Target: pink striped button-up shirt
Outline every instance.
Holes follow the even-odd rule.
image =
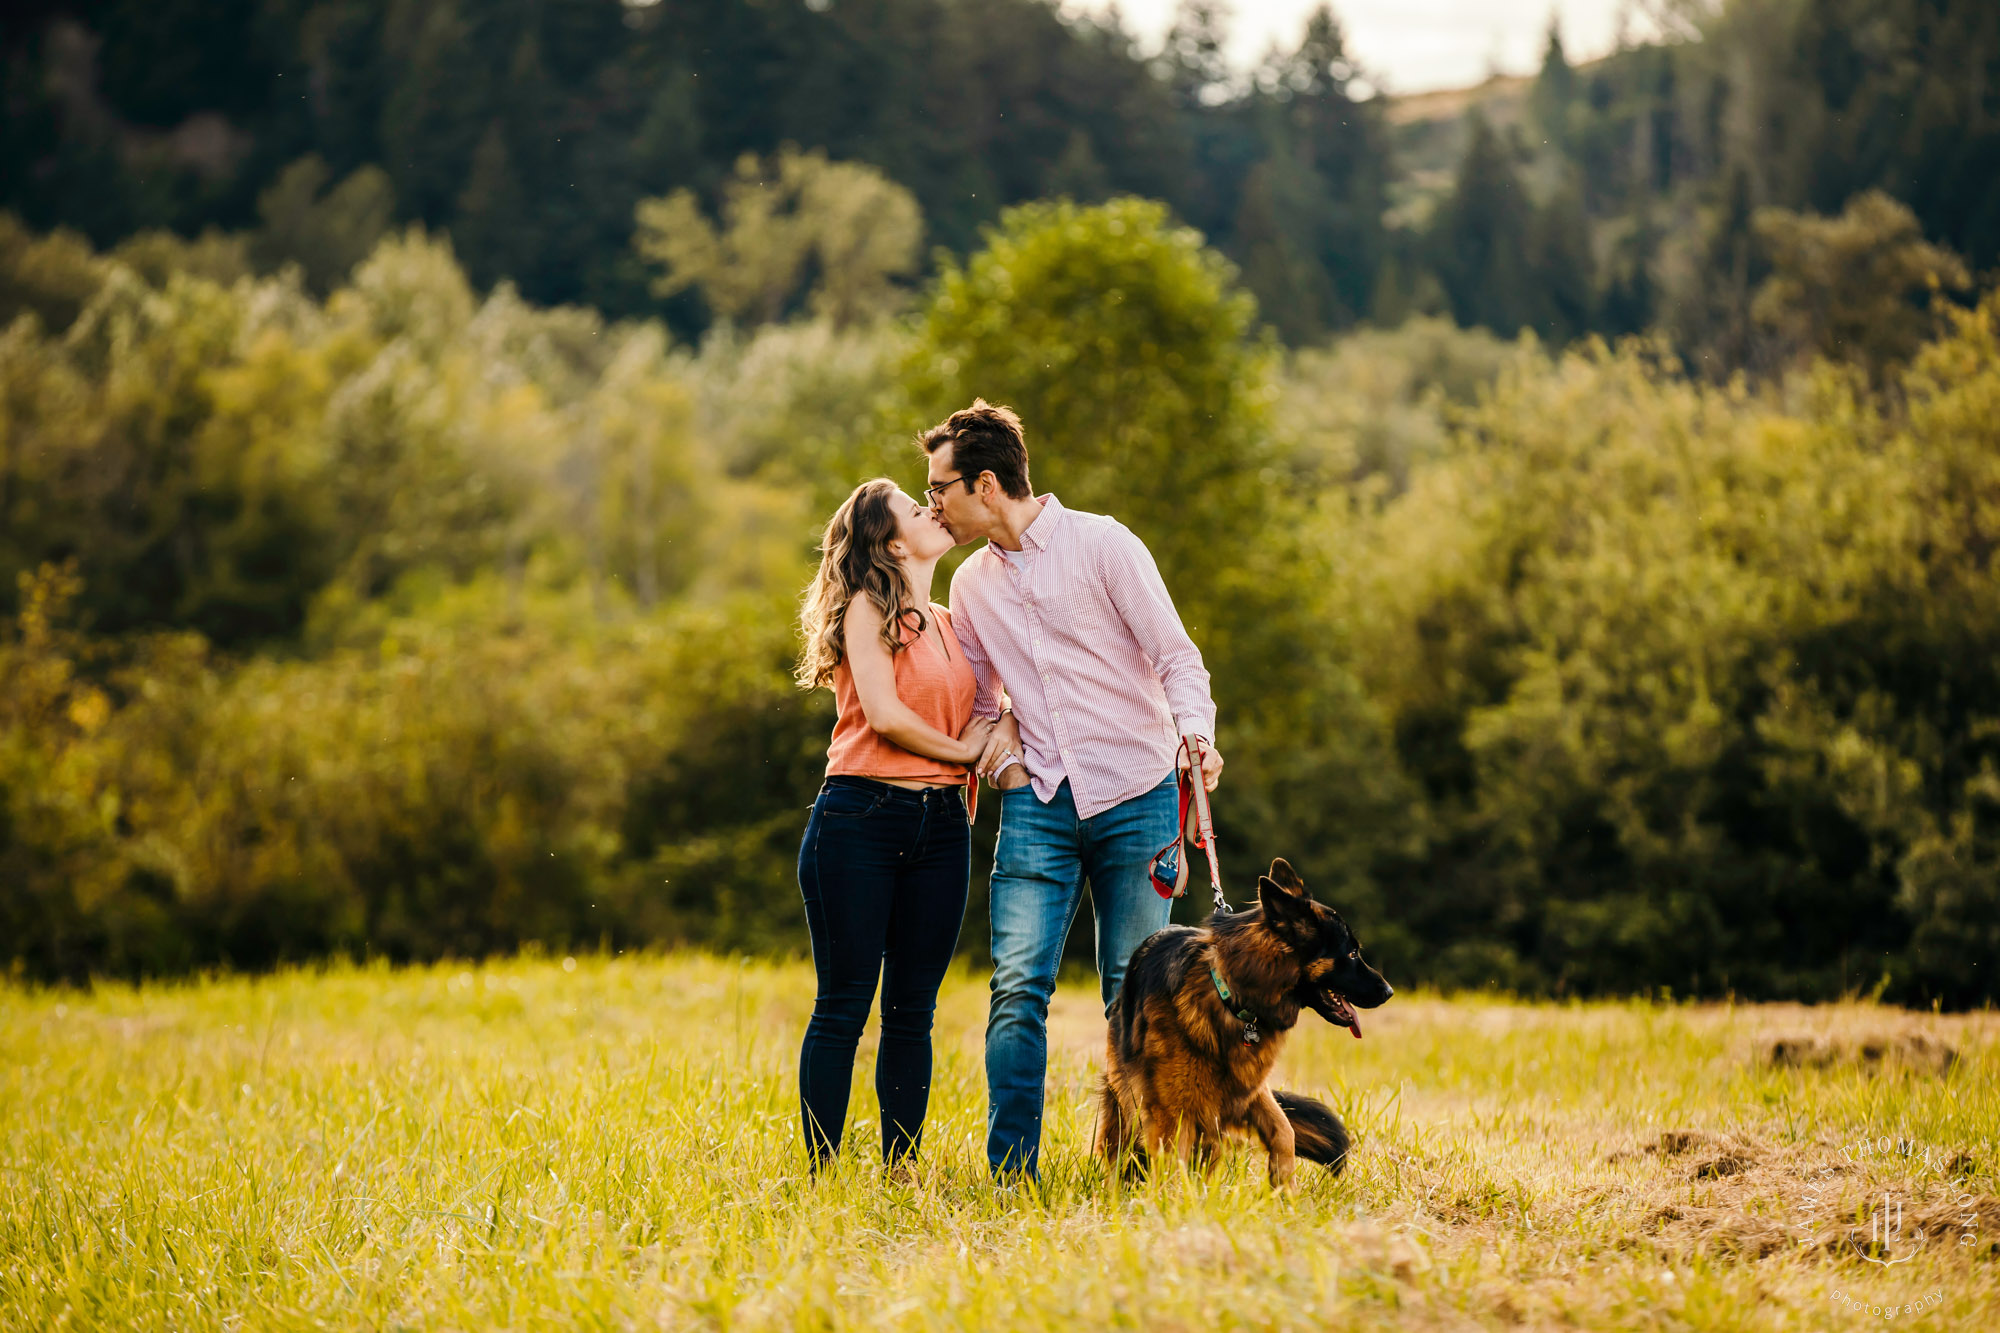
[[[976,676],[975,715],[994,716],[1004,687],[1020,728],[1028,771],[1037,797],[1047,803],[1067,778],[1079,816],[1087,819],[1151,789],[1172,772],[1180,733],[1214,739],[1215,710],[1200,653],[1185,630],[1149,551],[1126,527],[1110,517],[1066,509],[1048,494],[1041,514],[1024,532],[1019,553],[990,542],[961,565],[951,583],[953,627]]]

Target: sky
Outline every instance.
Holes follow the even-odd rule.
[[[1538,70],[1551,13],[1559,15],[1566,50],[1573,62],[1603,54],[1614,46],[1621,13],[1635,10],[1631,0],[1331,0],[1346,37],[1348,53],[1386,92],[1408,93],[1480,83],[1491,72],[1526,74]],[[1233,0],[1231,55],[1238,67],[1250,67],[1274,41],[1287,46],[1297,42],[1307,16],[1321,0]],[[1116,0],[1127,29],[1137,34],[1144,49],[1157,51],[1178,7],[1178,0]],[[1066,0],[1064,7],[1073,12],[1104,13],[1114,0]],[[1631,25],[1635,37],[1649,30],[1635,15]]]

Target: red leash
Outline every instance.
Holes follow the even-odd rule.
[[[1191,809],[1195,815],[1194,844],[1206,853],[1216,913],[1231,911],[1224,896],[1208,797],[1200,764],[1206,747],[1200,736],[1183,736],[1175,758],[1178,771],[1179,805],[1176,838],[1153,856],[1149,873],[1156,891],[1164,898],[1177,898],[1185,894],[1190,871],[1181,844],[1190,838],[1189,815]],[[1179,759],[1184,754],[1188,759],[1187,768],[1178,770]],[[1162,868],[1170,858],[1172,870]]]

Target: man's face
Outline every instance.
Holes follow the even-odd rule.
[[[933,512],[959,545],[981,536],[989,514],[976,483],[961,476],[954,463],[955,445],[947,443],[928,455],[927,486],[933,488],[928,493]]]

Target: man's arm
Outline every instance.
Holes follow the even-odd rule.
[[[974,718],[998,719],[983,752],[974,765],[974,771],[999,787],[1002,773],[1008,768],[1019,767],[1021,771],[1011,776],[1005,786],[1019,785],[1026,777],[1018,728],[1004,698],[1004,685],[996,676],[990,658],[979,638],[974,617],[964,607],[964,600],[954,596],[951,620],[954,636],[975,676]]]
[[[1206,788],[1214,790],[1223,762],[1213,746],[1216,715],[1208,673],[1173,604],[1153,557],[1142,541],[1120,524],[1108,529],[1100,547],[1100,569],[1108,595],[1160,681],[1179,734],[1199,736],[1207,743],[1203,766]]]
[[[974,717],[997,719],[1002,711],[999,695],[1002,687],[994,671],[991,661],[980,640],[973,616],[962,599],[954,595],[950,618],[953,633],[975,675]],[[954,577],[954,594],[956,590],[956,577]]]

